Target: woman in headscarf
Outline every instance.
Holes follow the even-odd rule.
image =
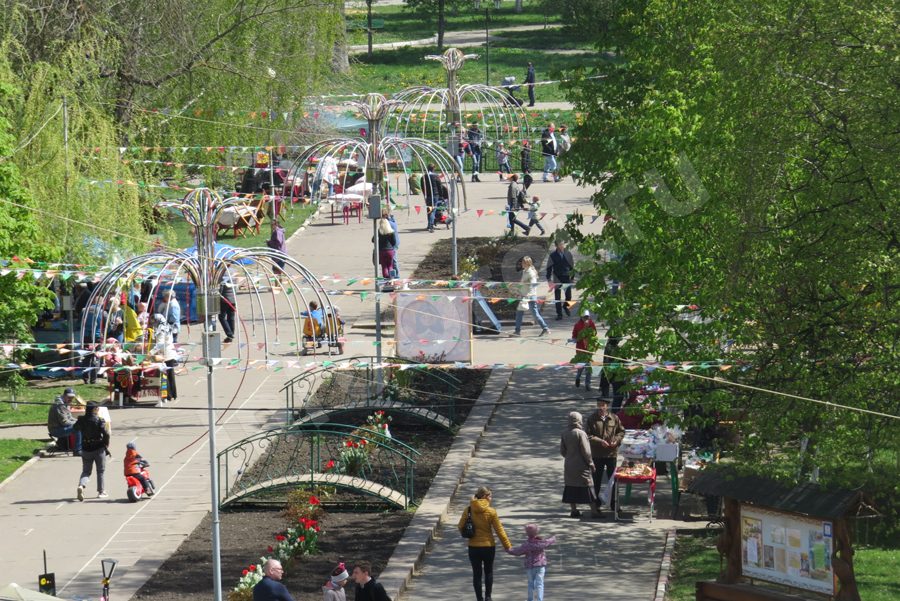
[[[485,601],[491,598],[493,582],[493,567],[496,549],[494,536],[495,532],[505,550],[509,550],[512,546],[501,523],[496,510],[491,506],[492,490],[485,486],[481,486],[478,490],[461,516],[458,526],[461,532],[468,519],[472,521],[474,528],[474,536],[468,539],[468,554],[473,573],[473,584],[477,601]],[[482,593],[482,582],[485,588]]]
[[[568,427],[563,433],[561,439],[560,454],[565,458],[564,467],[564,489],[562,501],[571,505],[570,517],[580,517],[581,513],[577,508],[578,504],[587,503],[591,505],[592,510],[595,515],[599,514],[594,493],[592,474],[594,469],[588,436],[584,430],[582,415],[577,412],[570,412],[568,416]]]
[[[344,588],[348,581],[349,575],[344,563],[342,561],[332,572],[329,579],[322,588],[324,601],[346,601],[346,594]]]

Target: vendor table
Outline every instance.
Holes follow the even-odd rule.
[[[614,519],[618,522],[620,506],[619,484],[624,484],[630,489],[631,485],[648,484],[648,489],[649,517],[651,523],[653,516],[655,495],[656,481],[657,474],[655,468],[650,468],[650,473],[646,475],[627,475],[626,471],[628,468],[621,466],[616,469],[614,476],[615,492],[615,498]]]
[[[360,224],[364,197],[359,194],[350,194],[348,193],[329,198],[327,202],[331,205],[331,224],[335,223],[336,207],[342,215],[344,225],[348,224],[351,216],[355,213]]]

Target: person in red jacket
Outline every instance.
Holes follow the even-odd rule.
[[[593,354],[599,346],[598,341],[596,327],[590,316],[589,310],[584,310],[580,319],[574,324],[572,332],[572,338],[576,344],[576,354],[572,361],[575,364],[584,364],[584,367],[579,367],[576,373],[575,386],[579,388],[582,374],[585,373],[585,390],[591,390],[591,382]]]
[[[124,475],[134,477],[141,482],[142,487],[148,496],[153,496],[155,493],[151,483],[145,478],[141,472],[143,468],[149,465],[136,450],[136,446],[132,441],[126,445],[127,449],[124,458]]]

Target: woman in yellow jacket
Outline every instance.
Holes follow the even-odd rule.
[[[473,572],[473,583],[477,601],[491,601],[491,597],[493,581],[493,566],[495,555],[495,543],[494,536],[495,532],[504,548],[508,551],[512,546],[499,519],[496,510],[490,506],[492,495],[491,489],[487,487],[480,487],[461,517],[458,526],[461,532],[471,511],[471,520],[474,525],[474,536],[468,539],[468,553]],[[482,595],[482,573],[484,584],[484,592]]]

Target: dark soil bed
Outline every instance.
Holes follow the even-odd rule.
[[[464,274],[463,279],[496,282],[520,282],[522,272],[517,269],[517,265],[523,256],[531,257],[542,279],[541,267],[550,251],[550,238],[532,237],[493,238],[483,237],[459,238],[457,242],[459,267]],[[448,280],[452,278],[452,267],[451,240],[444,239],[438,241],[412,274],[411,279],[430,280]],[[481,293],[488,298],[502,298],[499,302],[491,303],[491,308],[500,319],[514,318],[517,303],[507,299],[517,298],[519,293],[514,286],[481,287]],[[410,286],[416,288],[433,288],[433,284],[422,284]]]
[[[376,575],[383,570],[413,515],[412,511],[393,511],[344,512],[327,511],[320,522],[323,531],[319,539],[320,554],[299,558],[287,567],[284,581],[297,601],[314,601],[322,598],[321,587],[338,560],[351,565],[363,559],[371,562]],[[133,598],[169,601],[205,601],[211,598],[212,574],[210,516],[207,516],[178,549],[140,590]],[[235,587],[243,569],[257,562],[277,535],[289,526],[279,509],[246,508],[241,510],[220,512],[220,521],[223,591],[225,595]],[[391,425],[392,435],[397,439],[416,448],[421,454],[417,459],[415,473],[415,499],[421,501],[452,443],[453,433],[397,415]],[[463,420],[481,391],[489,375],[489,371],[447,370],[462,381],[456,408]],[[362,413],[358,419],[360,424],[365,417]]]

